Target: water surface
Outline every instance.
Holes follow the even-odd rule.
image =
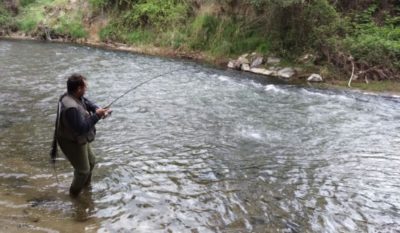
[[[398,99],[351,92],[330,91],[289,85],[280,82],[252,77],[248,74],[217,70],[190,62],[59,44],[28,42],[0,41],[0,188],[1,230],[16,230],[36,232],[61,232],[66,231],[85,232],[395,232],[400,230],[400,174],[399,143],[400,113]],[[75,71],[81,73],[89,79],[88,98],[103,106],[130,88],[152,77],[173,70],[178,70],[143,85],[114,104],[112,117],[98,123],[98,137],[92,145],[97,157],[92,189],[84,192],[79,200],[70,200],[68,190],[72,177],[72,168],[62,154],[57,164],[58,183],[48,162],[58,96],[65,91],[66,77]]]

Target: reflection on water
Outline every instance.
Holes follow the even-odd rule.
[[[41,43],[0,41],[0,97],[1,101],[0,118],[0,208],[13,214],[14,220],[1,215],[0,222],[10,230],[22,230],[13,221],[23,224],[32,231],[57,232],[67,228],[77,232],[358,232],[394,232],[400,229],[400,177],[398,152],[400,148],[397,132],[400,126],[397,99],[353,93],[324,91],[275,83],[267,79],[247,79],[247,74],[221,71],[187,62],[99,50],[90,48]],[[105,105],[131,87],[159,74],[180,69],[142,86],[113,105],[114,115],[98,124],[98,139],[93,144],[98,163],[94,173],[92,189],[84,192],[78,200],[72,200],[67,196],[73,170],[63,157],[57,162],[58,184],[48,159],[54,121],[57,97],[65,91],[65,77],[74,72],[80,72],[89,78],[89,97],[101,105]]]

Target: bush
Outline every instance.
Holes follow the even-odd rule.
[[[35,29],[38,25],[43,19],[44,17],[42,13],[38,11],[30,11],[17,20],[17,24],[19,29],[25,32],[29,32]]]
[[[125,26],[129,28],[138,28],[153,27],[158,30],[162,30],[166,25],[168,28],[172,28],[184,22],[186,18],[188,7],[185,1],[165,0],[141,0],[125,13],[123,17]]]
[[[23,7],[25,7],[29,5],[30,4],[34,3],[36,0],[20,0],[20,5]]]
[[[11,23],[12,19],[10,13],[0,5],[0,27],[6,27]]]
[[[195,18],[188,31],[189,37],[189,44],[192,49],[209,51],[217,55],[233,55],[251,51],[257,51],[263,53],[269,52],[270,45],[265,36],[256,29],[249,26],[239,20],[237,21],[230,18],[218,18],[212,15],[204,14],[205,15],[200,15]]]
[[[64,16],[59,19],[60,23],[58,25],[55,30],[56,33],[69,36],[74,39],[83,38],[87,37],[88,34],[84,28],[80,19],[79,18],[77,19],[69,18],[65,16]]]
[[[200,50],[205,50],[210,49],[211,39],[215,36],[217,28],[220,24],[220,20],[215,17],[211,15],[201,15],[197,17],[196,17],[191,26],[189,30],[189,33],[191,36],[190,48]]]
[[[375,65],[380,64],[384,64],[394,66],[400,68],[399,64],[400,58],[400,28],[384,27],[380,27],[371,24],[367,27],[359,30],[355,35],[346,37],[344,41],[344,46],[356,59],[370,63]]]
[[[373,16],[377,8],[376,4],[371,6],[362,12],[359,12],[351,15],[347,20],[347,35],[343,41],[343,48],[348,51],[358,60],[366,62],[373,65],[385,64],[386,66],[400,68],[400,29],[397,25],[397,16],[387,16],[383,25],[379,25],[373,20]]]
[[[138,30],[134,31],[127,33],[126,38],[126,42],[128,42],[130,44],[142,44],[151,43],[153,38],[154,38],[154,34],[149,31],[143,30]]]

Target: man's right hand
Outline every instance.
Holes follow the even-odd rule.
[[[96,115],[100,118],[102,119],[103,118],[107,115],[110,110],[111,109],[99,108],[97,109],[96,110]]]

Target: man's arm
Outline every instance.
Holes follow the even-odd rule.
[[[98,106],[91,101],[84,97],[83,98],[84,103],[86,106],[88,111],[93,112],[93,113],[97,111],[96,110],[100,107]]]

